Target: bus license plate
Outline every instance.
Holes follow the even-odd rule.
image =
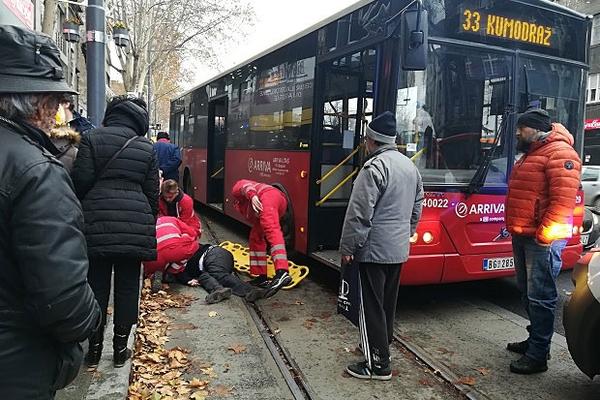
[[[505,257],[503,258],[499,258],[483,259],[483,270],[488,271],[496,270],[513,269],[514,267],[514,257]]]
[[[589,235],[582,235],[580,236],[580,240],[582,244],[583,245],[587,245],[589,240]]]

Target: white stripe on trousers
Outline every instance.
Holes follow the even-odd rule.
[[[360,304],[359,309],[359,329],[363,350],[363,354],[370,370],[372,371],[373,367],[372,365],[368,335],[364,310],[363,303],[362,288],[362,284],[359,269],[358,280],[358,284]]]

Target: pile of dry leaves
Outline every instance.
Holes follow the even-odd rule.
[[[160,291],[156,294],[151,293],[149,280],[145,280],[140,307],[140,314],[136,333],[135,354],[132,362],[131,381],[129,388],[128,399],[133,400],[178,400],[183,399],[204,400],[209,394],[207,388],[209,381],[196,379],[186,380],[182,378],[190,363],[185,349],[178,347],[169,349],[165,347],[168,340],[167,332],[169,319],[164,310],[170,308],[181,308],[186,307],[195,299],[188,296]]]

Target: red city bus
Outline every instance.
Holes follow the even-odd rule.
[[[373,116],[385,110],[395,112],[398,125],[397,145],[420,169],[426,191],[423,214],[411,247],[411,257],[402,270],[402,284],[425,284],[495,278],[514,274],[510,237],[504,224],[504,204],[509,173],[518,157],[514,134],[517,114],[530,106],[541,106],[575,135],[577,150],[581,155],[587,50],[591,23],[584,16],[545,0],[488,2],[448,0],[423,0],[421,9],[414,0],[362,1],[172,100],[170,133],[184,154],[181,174],[183,189],[199,202],[242,221],[232,206],[230,191],[233,183],[242,177],[277,185],[287,193],[291,207],[287,225],[289,248],[336,266],[339,262],[338,246],[342,224],[353,181],[365,157],[362,145],[364,128]],[[571,268],[581,253],[580,232],[583,210],[580,195],[573,223],[573,236],[564,252],[564,265]],[[425,63],[415,67],[410,53],[415,47],[411,40],[423,40]],[[412,35],[419,25],[424,35]]]

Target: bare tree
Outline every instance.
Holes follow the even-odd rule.
[[[216,50],[222,43],[239,35],[252,21],[254,17],[253,9],[248,1],[224,0],[108,0],[109,16],[114,21],[123,21],[129,29],[131,41],[129,49],[118,49],[119,65],[112,65],[122,74],[125,90],[139,93],[143,93],[149,67],[153,70],[152,77],[163,76],[178,76],[179,72],[172,70],[174,65],[179,66],[183,57],[192,57],[196,63],[214,63],[216,59]],[[173,57],[180,57],[175,63]]]
[[[49,36],[54,37],[54,27],[56,18],[57,4],[57,0],[44,0],[44,9],[42,23],[42,32],[49,35]]]

